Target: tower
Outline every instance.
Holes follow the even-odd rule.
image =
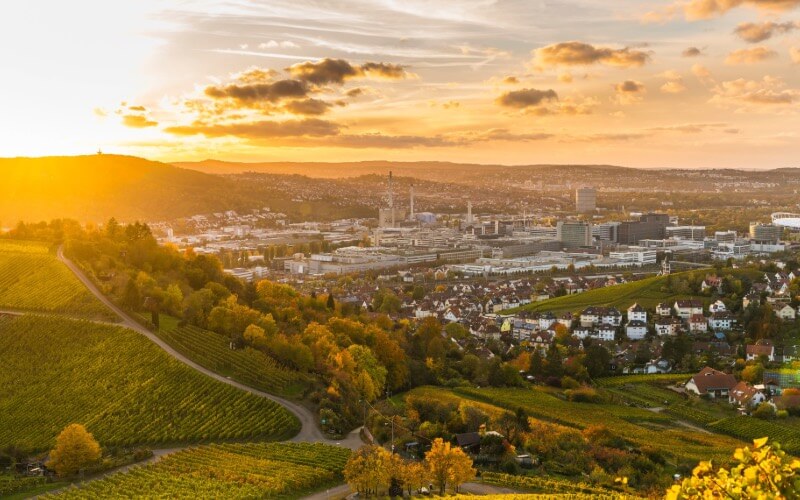
[[[388,202],[390,211],[391,223],[391,227],[395,227],[395,215],[393,197],[393,182],[392,171],[389,171],[388,184]]]
[[[473,222],[472,209],[472,205],[471,201],[467,201],[467,212],[466,223],[468,224],[472,224]]]

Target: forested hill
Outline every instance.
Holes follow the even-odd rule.
[[[233,180],[134,157],[113,155],[92,155],[88,156],[26,158],[0,158],[0,170],[2,177],[0,184],[0,226],[10,226],[21,220],[28,221],[50,220],[56,218],[71,218],[86,222],[105,221],[112,215],[123,221],[144,220],[158,220],[232,209],[252,208],[264,203],[251,192],[246,192]]]

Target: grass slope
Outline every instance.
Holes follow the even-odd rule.
[[[709,297],[675,294],[665,288],[670,277],[688,277],[695,273],[700,273],[704,275],[714,271],[690,271],[682,273],[676,273],[669,276],[657,276],[636,281],[592,290],[581,293],[559,297],[531,304],[518,309],[539,312],[549,311],[554,313],[565,312],[579,312],[588,306],[603,306],[614,307],[623,310],[636,303],[647,309],[654,309],[657,304],[661,302],[673,303],[679,299],[697,298],[706,303],[710,301]],[[751,271],[741,270],[734,270],[735,275],[752,279],[758,276]]]
[[[102,445],[162,444],[231,439],[275,440],[290,437],[300,429],[298,420],[278,404],[211,379],[178,362],[142,336],[124,328],[61,318],[25,316],[14,319],[0,319],[0,411],[0,448],[13,445],[30,450],[43,450],[52,446],[55,436],[69,423],[83,423]]]
[[[348,449],[328,445],[301,443],[249,443],[202,446],[185,450],[166,457],[157,463],[92,482],[82,488],[72,488],[53,497],[71,499],[139,497],[162,498],[299,498],[308,493],[343,482],[342,471],[350,453]]]
[[[16,309],[30,311],[62,313],[84,317],[111,320],[117,318],[90,293],[65,265],[57,259],[54,251],[45,243],[0,239],[0,308]]]
[[[179,326],[178,319],[162,315],[160,321],[161,328],[154,333],[180,353],[204,367],[231,378],[249,386],[268,392],[290,397],[301,397],[307,389],[310,382],[307,377],[297,371],[282,366],[272,358],[260,351],[247,347],[231,351],[228,338],[214,332],[191,326]]]

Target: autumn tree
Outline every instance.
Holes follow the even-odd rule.
[[[387,450],[379,446],[367,445],[352,453],[344,468],[344,477],[351,489],[363,495],[378,494],[382,487],[388,487],[391,477],[392,454]]]
[[[101,456],[100,446],[91,434],[80,424],[69,424],[57,437],[55,446],[50,452],[50,459],[47,465],[55,470],[58,475],[62,477],[74,475],[82,469],[95,463]]]
[[[667,500],[678,500],[700,498],[798,498],[800,494],[800,482],[797,477],[800,472],[800,461],[786,454],[777,443],[767,444],[768,438],[754,440],[752,451],[749,447],[737,449],[733,456],[737,464],[730,469],[722,468],[715,470],[710,461],[700,463],[693,471],[692,476],[685,479],[680,484],[672,486],[666,493]]]
[[[477,471],[472,467],[472,460],[461,448],[451,447],[450,443],[445,442],[440,438],[435,438],[430,451],[426,452],[425,463],[434,482],[439,490],[439,494],[444,494],[448,486],[457,492],[460,485],[474,478]]]

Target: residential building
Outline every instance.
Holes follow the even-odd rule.
[[[674,309],[677,316],[683,319],[687,320],[696,314],[703,314],[703,305],[702,301],[694,299],[688,299],[684,300],[677,300],[674,305]]]
[[[735,316],[727,311],[723,311],[712,314],[708,319],[709,326],[715,331],[728,331],[732,329],[736,322]]]
[[[738,383],[734,376],[714,369],[710,367],[705,367],[688,382],[685,386],[687,391],[701,396],[708,396],[712,398],[727,398],[730,392]]]
[[[627,309],[627,318],[628,322],[636,321],[647,322],[647,314],[646,310],[637,303],[635,303]]]
[[[775,348],[771,341],[763,339],[754,344],[750,344],[746,346],[746,359],[749,361],[756,360],[763,356],[764,356],[771,362],[775,362]]]
[[[647,325],[644,321],[635,320],[633,321],[629,321],[625,327],[626,335],[630,340],[639,340],[644,339],[646,335],[648,330]]]

